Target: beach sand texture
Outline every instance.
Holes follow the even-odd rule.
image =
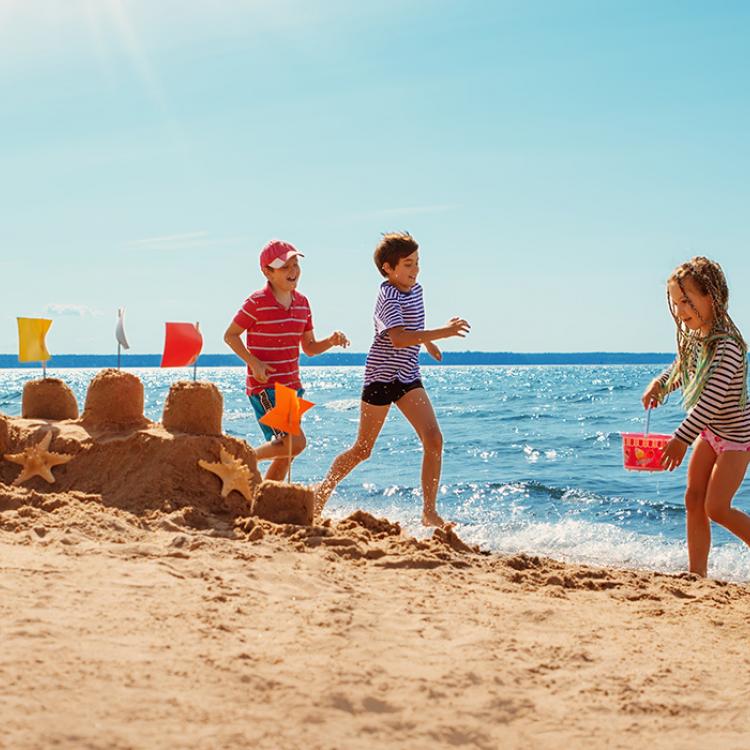
[[[0,462],[0,685],[0,748],[563,748],[746,748],[750,743],[750,594],[746,586],[645,572],[589,568],[526,556],[502,557],[479,554],[450,532],[437,531],[426,541],[407,537],[396,524],[359,512],[341,521],[321,521],[305,526],[277,523],[252,515],[253,505],[236,492],[222,499],[220,479],[196,466],[199,457],[217,460],[220,446],[246,457],[256,483],[260,482],[251,449],[226,436],[173,433],[154,423],[126,429],[87,419],[58,422],[0,417],[0,450],[14,453],[37,440],[40,431],[54,431],[51,449],[75,457],[54,470],[54,485],[38,477],[13,487],[20,466]]]

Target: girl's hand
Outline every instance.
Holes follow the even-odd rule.
[[[270,374],[275,371],[275,368],[268,364],[260,361],[257,361],[252,367],[253,376],[258,382],[263,383],[267,382]]]
[[[660,405],[663,390],[660,380],[656,379],[651,382],[642,395],[642,401],[644,409],[655,408]]]
[[[470,326],[468,322],[457,317],[452,317],[445,327],[448,329],[448,337],[456,336],[461,337],[465,337],[470,330]]]
[[[671,472],[681,464],[687,451],[688,445],[678,438],[673,437],[665,447],[661,461],[662,465]]]
[[[344,333],[340,331],[335,331],[330,335],[328,340],[331,346],[340,346],[344,348],[348,347],[350,343],[348,339]]]
[[[438,346],[431,342],[426,342],[424,345],[427,352],[431,357],[437,361],[442,361],[442,355],[441,351]]]

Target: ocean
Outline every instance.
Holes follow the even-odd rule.
[[[423,379],[438,416],[445,440],[443,472],[437,510],[456,524],[461,538],[492,552],[542,555],[565,561],[672,572],[687,570],[683,499],[687,461],[673,473],[626,472],[623,468],[620,432],[643,431],[645,419],[639,396],[661,365],[485,366],[423,367]],[[422,537],[429,533],[421,527],[420,444],[409,425],[394,406],[371,458],[343,481],[327,506],[332,517],[343,517],[358,508],[400,522],[406,531]],[[293,466],[293,482],[320,482],[335,456],[350,445],[356,434],[363,367],[302,367],[305,397],[317,404],[303,419],[309,447]],[[198,370],[199,379],[214,382],[224,395],[224,432],[257,445],[262,437],[243,389],[242,367],[205,367]],[[750,549],[715,525],[709,575],[726,580],[750,581]],[[192,377],[192,370],[131,369],[144,383],[146,417],[159,421],[170,383]],[[23,383],[41,374],[30,369],[0,369],[0,412],[19,416]],[[677,393],[651,416],[651,432],[671,433],[683,417]],[[74,391],[82,408],[94,369],[48,369],[48,375],[62,378]],[[750,491],[747,479],[734,501],[739,509],[750,510]]]

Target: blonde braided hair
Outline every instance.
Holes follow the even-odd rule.
[[[743,356],[743,387],[740,404],[743,408],[747,401],[747,345],[740,331],[728,313],[729,292],[725,276],[719,264],[703,256],[697,256],[677,267],[668,279],[668,283],[676,282],[698,318],[703,320],[685,291],[684,280],[690,278],[701,294],[710,296],[713,315],[712,328],[705,337],[698,331],[690,331],[684,322],[679,319],[667,288],[667,303],[676,326],[677,358],[664,389],[668,393],[675,382],[679,380],[682,386],[683,402],[686,408],[690,408],[696,404],[708,379],[721,361],[714,361],[718,343],[728,339],[735,341],[740,348]]]

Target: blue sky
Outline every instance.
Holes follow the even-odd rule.
[[[407,228],[420,242],[429,327],[460,314],[474,325],[469,339],[442,342],[445,349],[537,351],[663,351],[673,348],[673,327],[664,303],[663,280],[678,262],[698,252],[720,260],[728,275],[736,321],[750,337],[750,228],[748,223],[750,155],[750,4],[744,2],[531,0],[502,2],[383,0],[376,4],[298,0],[0,0],[0,353],[17,351],[16,315],[51,315],[55,321],[47,341],[53,354],[113,351],[116,308],[126,306],[126,329],[134,352],[160,352],[165,320],[201,321],[207,352],[225,351],[221,334],[244,297],[261,284],[256,252],[272,236],[292,241],[305,255],[300,289],[310,298],[318,334],[344,329],[358,352],[370,346],[372,306],[380,279],[370,257],[381,232]]]

